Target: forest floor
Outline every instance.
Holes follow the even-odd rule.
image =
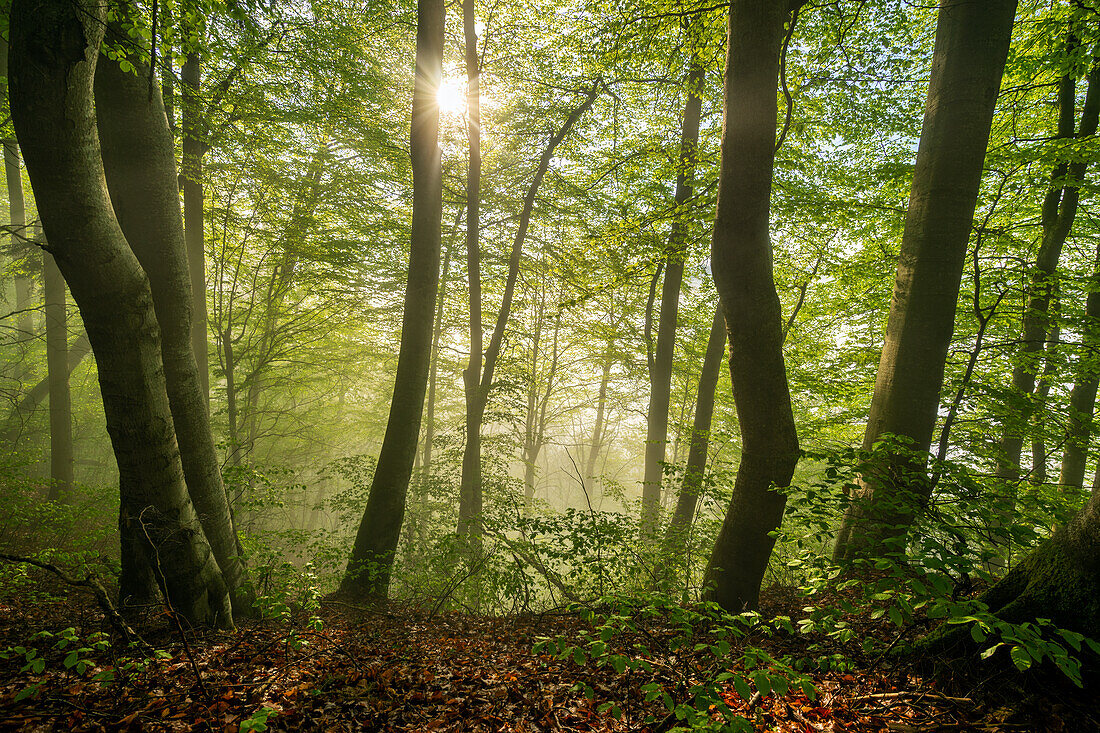
[[[589,627],[579,615],[563,612],[507,617],[482,617],[464,613],[429,613],[406,608],[369,611],[326,602],[311,626],[304,617],[287,623],[245,622],[234,634],[181,635],[162,617],[144,632],[147,641],[162,652],[119,657],[94,634],[107,628],[97,607],[79,592],[63,598],[0,601],[0,648],[9,658],[0,660],[0,730],[36,731],[161,730],[243,731],[260,730],[394,731],[661,731],[676,724],[659,699],[646,703],[642,686],[656,681],[664,691],[679,695],[671,665],[622,673],[532,652],[541,638],[579,638]],[[796,685],[784,695],[741,697],[731,688],[721,691],[722,700],[751,723],[745,730],[811,733],[818,731],[1100,731],[1095,694],[1032,679],[1025,683],[998,675],[973,689],[917,675],[909,661],[881,658],[854,661],[853,670],[810,673],[816,692],[812,700]],[[774,656],[805,654],[806,637],[788,635],[763,641]],[[654,660],[662,659],[662,640],[674,636],[657,618],[642,629]],[[773,591],[766,599],[766,610],[798,616],[797,596]],[[868,620],[858,633],[878,633]],[[605,708],[610,701],[622,712],[618,718]],[[891,637],[897,633],[874,621]]]

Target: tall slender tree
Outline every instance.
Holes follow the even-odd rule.
[[[794,22],[790,4],[773,0],[733,0],[729,12],[719,190],[712,245],[711,266],[728,330],[730,370],[743,450],[730,503],[707,568],[708,597],[734,613],[758,605],[760,585],[775,541],[770,533],[780,525],[786,497],[774,488],[788,486],[800,454],[783,353],[783,325],[781,308],[773,277],[773,258],[770,235],[770,202],[776,141],[780,57],[787,19]]]
[[[675,211],[666,252],[656,348],[649,364],[650,392],[647,420],[641,517],[640,524],[643,537],[652,539],[658,530],[663,474],[666,449],[673,363],[680,294],[683,278],[687,239],[687,221],[684,209],[693,194],[703,90],[704,70],[701,62],[693,59],[686,80],[686,99],[682,118],[681,135],[676,165],[677,177],[674,197]]]
[[[387,426],[367,504],[340,589],[341,594],[356,598],[384,599],[388,593],[394,553],[398,545],[405,509],[405,502],[417,448],[429,370],[440,263],[442,203],[442,177],[437,94],[442,79],[445,15],[444,0],[418,0],[415,74],[410,141],[413,177],[413,205],[410,254],[398,366]]]
[[[51,254],[43,253],[43,286],[45,302],[46,350],[49,391],[50,457],[50,483],[48,498],[55,501],[67,499],[74,483],[74,455],[72,425],[72,410],[68,368],[67,301],[65,282]],[[41,230],[35,232],[35,241],[42,244]]]

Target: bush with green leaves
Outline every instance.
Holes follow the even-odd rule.
[[[23,645],[10,646],[0,651],[0,659],[22,662],[20,672],[35,677],[45,673],[48,665],[60,663],[61,667],[69,673],[82,678],[90,675],[91,682],[108,687],[134,673],[144,672],[151,663],[169,660],[173,656],[162,650],[150,650],[132,646],[123,654],[117,656],[106,632],[94,632],[82,638],[73,626],[57,632],[45,630],[34,633]],[[13,697],[16,702],[36,696],[43,685],[43,681],[33,679]]]

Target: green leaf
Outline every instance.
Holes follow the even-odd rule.
[[[740,676],[735,676],[733,679],[733,685],[735,690],[742,699],[747,702],[752,696],[751,690],[745,679]]]
[[[1019,671],[1026,671],[1032,664],[1032,659],[1026,648],[1016,644],[1011,650],[1010,654],[1013,662]]]
[[[992,656],[1000,647],[1004,646],[1003,642],[994,645],[982,651],[979,657],[984,660]]]

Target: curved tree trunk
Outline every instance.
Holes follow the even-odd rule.
[[[863,445],[868,452],[886,434],[909,440],[909,458],[891,452],[861,478],[862,486],[846,514],[835,550],[835,558],[874,557],[901,550],[919,503],[932,489],[924,477],[924,459],[911,457],[928,453],[938,412],[946,358],[951,341],[959,289],[996,98],[1008,50],[1016,0],[993,0],[979,4],[964,0],[943,0],[940,5],[931,77],[886,335]]]
[[[367,504],[339,593],[354,598],[384,599],[388,593],[394,555],[397,548],[405,512],[405,502],[417,447],[427,385],[440,266],[442,199],[442,185],[439,137],[439,109],[435,96],[442,79],[445,13],[443,0],[418,0],[416,58],[410,143],[413,178],[413,203],[409,273],[405,297],[400,349],[389,418]]]
[[[780,525],[786,497],[772,488],[788,486],[800,453],[782,350],[783,330],[781,306],[774,283],[769,214],[776,136],[780,55],[788,4],[771,0],[734,0],[730,7],[724,99],[725,103],[717,212],[712,243],[712,270],[724,313],[729,338],[730,370],[742,441],[742,453],[731,500],[703,581],[710,586],[707,597],[734,613],[757,606],[760,586],[775,540],[769,534]]]
[[[683,278],[687,228],[683,209],[693,193],[693,181],[696,168],[704,70],[700,62],[693,60],[686,81],[686,100],[682,119],[681,138],[677,161],[677,179],[674,199],[676,207],[665,258],[665,272],[662,288],[656,349],[649,368],[650,385],[640,526],[643,538],[653,540],[658,532],[663,473],[666,453],[672,372],[680,293]]]
[[[116,217],[129,244],[148,276],[161,336],[161,351],[166,385],[189,494],[232,597],[235,615],[251,614],[253,597],[223,484],[210,426],[206,395],[192,349],[191,330],[192,291],[179,204],[173,142],[157,86],[149,84],[148,68],[136,61],[136,74],[123,71],[117,62],[104,57],[97,66],[95,85],[96,112],[106,179]]]
[[[105,414],[120,473],[122,532],[139,543],[172,607],[194,624],[232,626],[232,613],[226,586],[187,492],[161,360],[160,334],[147,276],[131,250],[115,218],[105,181],[93,109],[92,85],[105,22],[106,5],[71,0],[16,0],[11,7],[11,114],[23,149],[49,246],[81,312],[97,360]]]

